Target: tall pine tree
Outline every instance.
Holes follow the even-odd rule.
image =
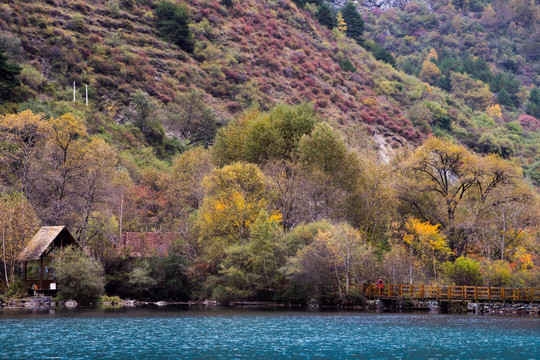
[[[8,57],[4,54],[4,50],[0,48],[0,101],[3,99],[7,99],[11,97],[11,89],[20,85],[20,81],[15,76],[19,75],[22,69],[20,66],[8,63]]]
[[[159,32],[162,37],[173,42],[182,49],[188,52],[192,52],[194,49],[194,40],[189,25],[191,18],[185,5],[178,5],[169,1],[161,1],[155,9],[156,23]]]
[[[540,90],[538,87],[534,87],[531,91],[529,99],[527,106],[527,114],[528,114],[537,118],[538,119],[540,119]]]
[[[325,2],[318,6],[317,14],[316,12],[316,17],[320,24],[330,29],[331,29],[337,26],[337,22],[333,9],[328,5]]]
[[[346,32],[347,36],[359,41],[364,31],[364,22],[361,16],[358,12],[356,6],[349,2],[342,8],[341,13],[345,21],[347,28]]]

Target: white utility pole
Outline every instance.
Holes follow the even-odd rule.
[[[86,88],[86,105],[88,108],[88,86],[89,85],[85,84]]]
[[[76,100],[76,91],[75,80],[73,83],[73,102],[77,101]]]

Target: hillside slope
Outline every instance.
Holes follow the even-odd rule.
[[[129,121],[125,110],[133,106],[132,94],[142,89],[163,107],[191,89],[202,91],[205,102],[217,116],[218,123],[225,123],[255,102],[265,110],[280,102],[291,103],[312,102],[321,117],[341,126],[345,134],[357,134],[352,129],[364,127],[391,146],[400,146],[408,142],[417,143],[431,133],[454,137],[477,151],[484,152],[498,151],[503,156],[519,156],[532,165],[537,153],[538,133],[499,122],[484,113],[484,109],[471,110],[466,102],[374,59],[368,52],[336,30],[331,31],[319,25],[308,10],[300,9],[290,0],[266,1],[261,0],[235,1],[229,8],[216,1],[187,1],[192,17],[191,27],[196,39],[194,54],[188,54],[158,37],[153,11],[154,1],[90,1],[53,0],[29,2],[14,0],[1,6],[0,26],[3,38],[15,43],[20,39],[23,51],[13,60],[25,64],[22,79],[24,85],[19,98],[19,109],[30,108],[42,110],[45,102],[53,113],[66,111],[71,105],[54,106],[55,102],[70,101],[73,82],[89,84],[91,105],[89,109],[76,105],[88,120],[91,130],[109,133],[126,148],[133,147],[137,141],[125,144],[125,130],[114,124]],[[476,146],[493,138],[498,139],[498,147]],[[354,69],[343,70],[339,65],[349,60]],[[83,88],[78,84],[81,99]],[[530,169],[533,176],[538,169]]]

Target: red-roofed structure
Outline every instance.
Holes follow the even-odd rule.
[[[151,257],[153,256],[164,257],[168,255],[168,245],[174,240],[178,238],[178,234],[174,233],[158,232],[127,232],[122,235],[120,243],[117,247],[118,251],[131,257]]]

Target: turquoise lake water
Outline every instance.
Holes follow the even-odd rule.
[[[37,312],[27,311],[0,310],[0,359],[396,359],[540,359],[540,317],[510,317],[462,315],[291,311],[262,311],[214,308],[204,310],[154,309],[64,310]]]

